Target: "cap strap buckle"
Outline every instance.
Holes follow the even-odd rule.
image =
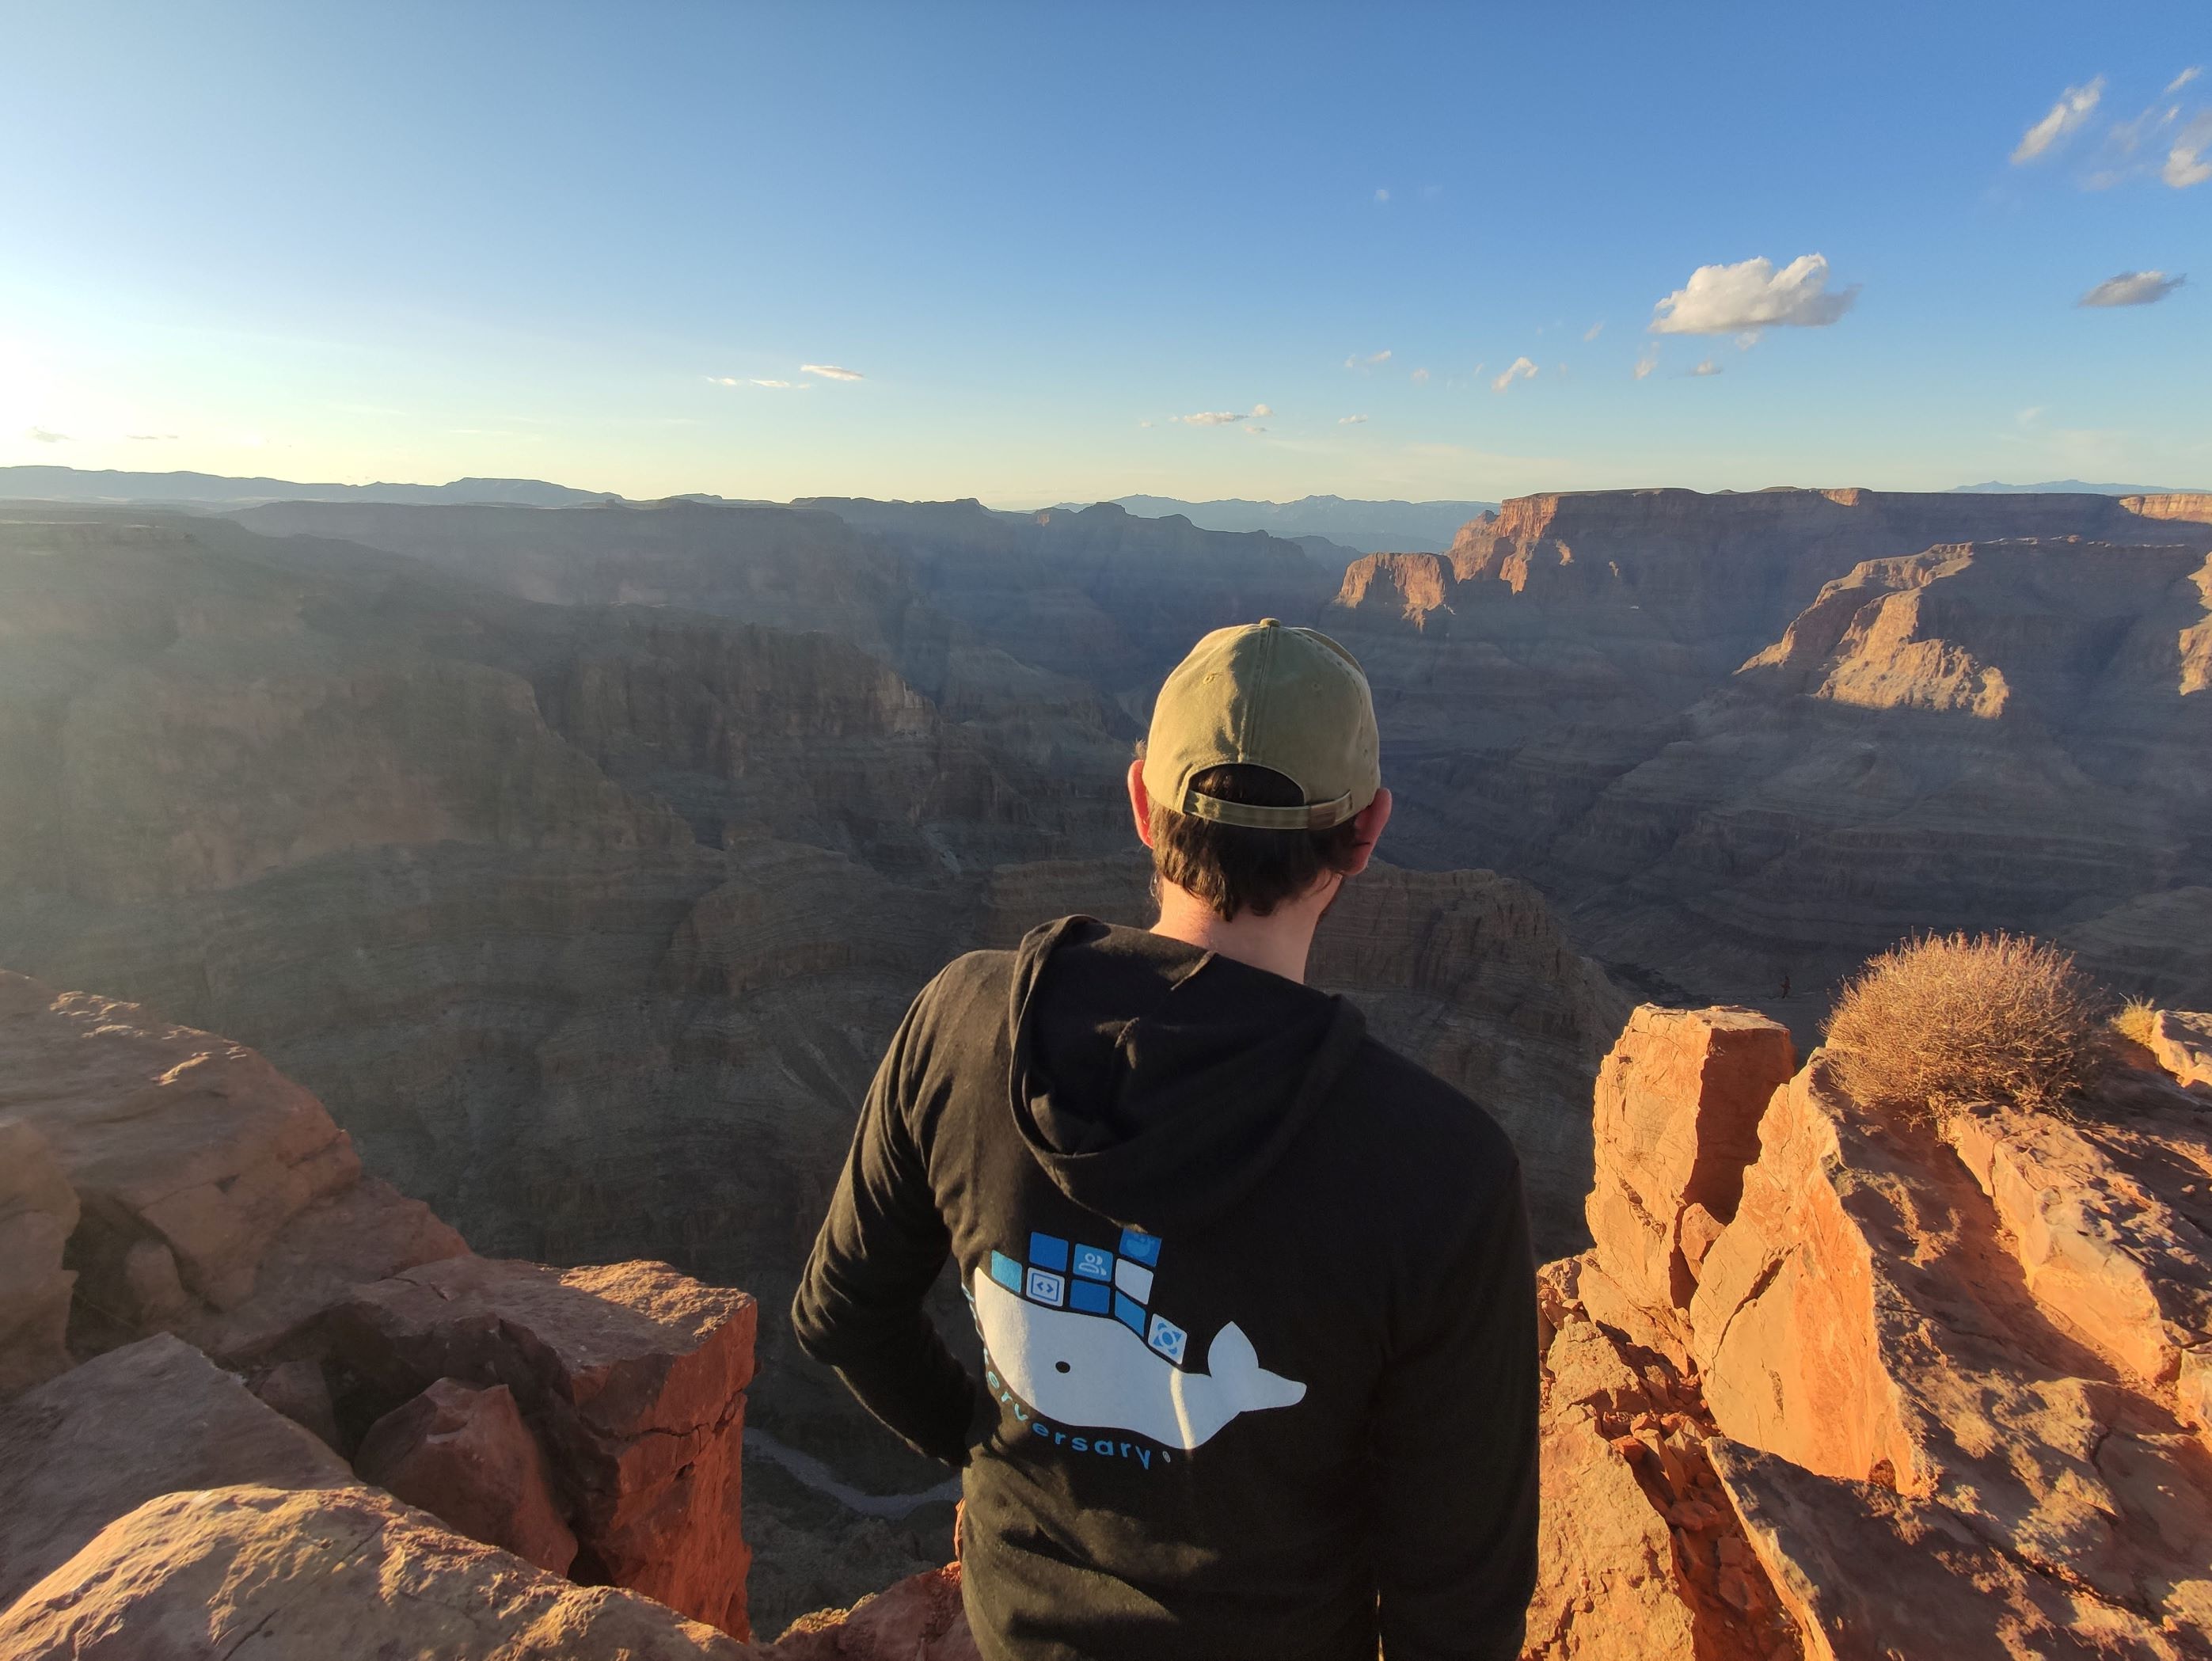
[[[1295,806],[1269,806],[1229,801],[1193,789],[1187,790],[1182,810],[1186,814],[1233,826],[1270,830],[1327,830],[1355,817],[1350,792],[1326,802]]]

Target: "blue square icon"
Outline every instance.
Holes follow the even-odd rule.
[[[1116,1293],[1114,1297],[1114,1315],[1141,1338],[1146,1330],[1146,1311],[1124,1294]]]
[[[1061,1307],[1065,1299],[1066,1282],[1062,1276],[1032,1268],[1027,1275],[1026,1292],[1030,1299],[1054,1307]]]
[[[1023,1284],[1023,1267],[1013,1259],[994,1250],[991,1254],[990,1270],[991,1278],[1009,1289],[1019,1293]]]
[[[1062,1273],[1067,1269],[1069,1247],[1065,1239],[1042,1233],[1032,1232],[1030,1242],[1030,1261],[1032,1266]]]
[[[1154,1268],[1158,1266],[1161,1245],[1160,1238],[1132,1228],[1123,1230],[1120,1247],[1121,1255],[1147,1267]]]
[[[1152,1319],[1146,1342],[1152,1348],[1178,1365],[1183,1360],[1188,1335],[1182,1329],[1156,1314]]]
[[[1071,1306],[1076,1310],[1094,1314],[1109,1313],[1113,1294],[1109,1287],[1102,1282],[1086,1280],[1076,1280],[1071,1283],[1069,1293]]]
[[[1110,1280],[1113,1275],[1114,1254],[1106,1249],[1094,1246],[1077,1245],[1074,1254],[1073,1272],[1077,1276],[1102,1281]]]

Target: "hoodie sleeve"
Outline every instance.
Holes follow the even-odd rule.
[[[1538,1366],[1534,1263],[1517,1166],[1477,1220],[1458,1255],[1430,1281],[1439,1293],[1423,1327],[1385,1373],[1375,1421],[1376,1497],[1374,1540],[1382,1654],[1390,1661],[1513,1661],[1521,1652],[1526,1610],[1535,1580],[1539,1494]]]
[[[866,1408],[918,1451],[954,1465],[966,1465],[982,1392],[927,1318],[922,1304],[949,1254],[950,1241],[908,1123],[908,1081],[916,1069],[917,1030],[930,995],[927,989],[904,1019],[871,1084],[844,1168],[791,1308],[793,1333],[805,1354],[832,1367]]]

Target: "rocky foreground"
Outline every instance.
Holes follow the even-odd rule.
[[[107,1000],[2,975],[0,1011],[0,1654],[125,1658],[311,1652],[942,1661],[971,1657],[953,1565],[751,1642],[738,1458],[753,1364],[753,1300],[649,1262],[567,1270],[479,1256],[425,1208],[368,1175],[320,1104],[250,1050]],[[2073,1122],[1992,1107],[1924,1128],[1874,1115],[1847,1097],[1819,1054],[1801,1069],[1787,1031],[1748,1010],[1638,1010],[1598,1080],[1590,1250],[1542,1270],[1546,1534],[1528,1658],[2192,1658],[2212,1647],[2212,1017],[2163,1014]]]

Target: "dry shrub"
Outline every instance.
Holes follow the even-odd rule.
[[[2140,997],[2130,998],[2112,1019],[2112,1025],[2121,1037],[2147,1048],[2151,1046],[2160,1007],[2151,1001]]]
[[[1961,934],[1915,938],[1875,958],[1845,987],[1824,1028],[1844,1086],[1860,1100],[1912,1120],[1943,1116],[1960,1107],[1984,1102],[2009,1102],[2031,1110],[2063,1112],[2099,1065],[2106,1001],[2094,983],[2075,969],[2072,955],[2032,939],[2001,934],[1970,937]]]

